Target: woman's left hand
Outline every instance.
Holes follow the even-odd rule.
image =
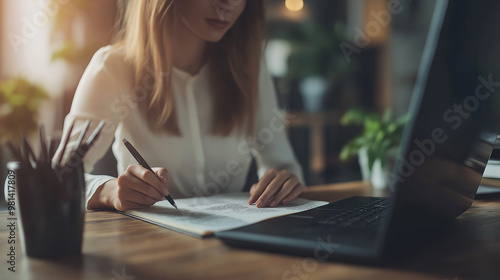
[[[271,169],[260,179],[258,183],[253,185],[250,190],[251,197],[247,203],[251,204],[255,203],[258,208],[267,206],[274,207],[280,204],[286,204],[301,194],[306,187],[301,183],[295,175],[286,170],[281,170]]]

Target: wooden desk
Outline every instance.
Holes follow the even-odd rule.
[[[198,239],[112,212],[88,212],[86,216],[83,251],[83,256],[79,259],[70,259],[58,261],[48,261],[22,257],[22,251],[17,251],[17,271],[13,273],[7,271],[6,262],[7,247],[5,243],[8,233],[5,225],[7,216],[5,212],[0,214],[0,279],[52,279],[128,280],[173,279],[385,279],[467,279],[471,278],[486,279],[500,279],[500,198],[476,201],[471,209],[456,220],[452,231],[428,244],[412,257],[389,267],[376,267],[330,262],[320,262],[308,272],[302,269],[303,264],[308,264],[303,257],[292,256],[237,249],[225,246],[216,238]],[[371,187],[360,182],[312,187],[305,192],[304,197],[333,201],[354,195],[369,195],[373,193]],[[292,272],[299,267],[300,273],[285,277],[288,270]]]

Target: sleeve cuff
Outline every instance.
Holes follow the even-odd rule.
[[[116,178],[111,176],[103,175],[96,175],[85,173],[86,190],[85,193],[85,204],[88,208],[88,203],[98,188],[98,187],[102,185],[108,181]]]

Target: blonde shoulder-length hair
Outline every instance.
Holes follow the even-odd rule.
[[[254,133],[258,96],[258,81],[262,49],[262,38],[265,22],[263,0],[248,0],[245,8],[240,17],[231,28],[219,42],[209,44],[210,77],[214,110],[211,130],[213,134],[225,136],[230,135],[235,128],[247,135]],[[138,87],[145,77],[151,70],[155,73],[154,84],[141,106],[145,113],[151,129],[156,132],[164,131],[174,135],[181,135],[177,118],[174,97],[171,86],[172,61],[171,54],[171,43],[175,38],[171,38],[174,19],[174,9],[176,2],[181,0],[129,0],[122,3],[123,12],[120,21],[120,27],[115,45],[124,49],[125,57],[135,68],[135,82]]]

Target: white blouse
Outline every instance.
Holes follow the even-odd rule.
[[[147,76],[139,86],[134,85],[134,71],[132,65],[126,63],[120,50],[109,45],[99,50],[94,56],[83,75],[75,94],[70,113],[65,117],[63,136],[67,133],[71,124],[75,123],[68,147],[73,147],[83,127],[84,122],[90,118],[91,122],[89,131],[93,131],[101,120],[105,120],[106,124],[99,139],[84,158],[84,168],[86,172],[92,171],[95,163],[104,156],[110,145],[117,160],[118,174],[122,174],[130,164],[137,163],[122,143],[123,137],[131,142],[152,167],[165,167],[168,171],[168,188],[173,198],[215,195],[224,192],[237,192],[243,189],[253,155],[256,159],[259,179],[268,170],[272,168],[287,170],[294,174],[304,183],[301,170],[288,141],[283,113],[278,109],[273,83],[262,60],[259,81],[259,104],[254,138],[242,136],[235,130],[228,138],[210,134],[213,109],[209,83],[209,68],[206,64],[195,76],[174,68],[172,74],[172,85],[181,136],[173,136],[164,132],[156,134],[150,130],[146,118],[138,106],[152,85],[152,76]],[[113,178],[109,176],[86,174],[86,201],[90,199],[100,185]],[[55,159],[61,151],[60,146]]]

